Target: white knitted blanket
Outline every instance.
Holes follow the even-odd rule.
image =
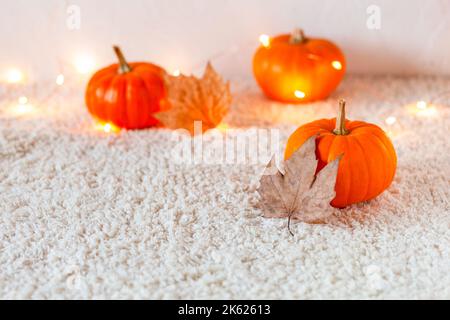
[[[279,130],[278,141],[282,148],[290,133],[299,125],[312,120],[335,115],[337,98],[344,97],[348,102],[348,118],[374,122],[389,131],[398,154],[398,171],[392,186],[375,200],[340,210],[323,225],[296,224],[292,226],[294,237],[288,234],[285,220],[262,219],[256,190],[267,154],[258,163],[179,163],[173,152],[177,145],[174,133],[166,130],[149,130],[106,134],[95,130],[83,104],[83,88],[76,86],[58,89],[46,98],[53,88],[43,85],[34,88],[26,108],[21,111],[4,99],[0,107],[0,298],[148,298],[152,299],[181,298],[252,298],[256,299],[277,298],[309,299],[314,298],[450,298],[450,79],[429,77],[411,78],[354,76],[347,78],[336,93],[326,101],[302,106],[283,105],[266,100],[250,79],[233,79],[234,105],[219,134],[206,134],[202,149],[221,147],[224,135],[231,140],[257,127]],[[415,105],[420,99],[433,104],[422,110]],[[12,97],[11,89],[1,88],[0,93]],[[42,97],[39,103],[34,101],[32,94]]]

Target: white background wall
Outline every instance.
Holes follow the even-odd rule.
[[[341,46],[347,57],[350,72],[358,73],[431,74],[450,74],[450,1],[442,0],[235,0],[35,0],[0,0],[0,72],[11,66],[16,66],[24,70],[32,79],[53,77],[62,68],[67,72],[71,72],[71,63],[78,54],[87,54],[93,57],[98,65],[113,62],[111,44],[120,44],[130,60],[143,59],[156,62],[170,70],[179,68],[186,72],[197,71],[210,57],[220,71],[229,76],[250,74],[252,54],[257,45],[258,36],[262,33],[274,34],[289,31],[299,25],[310,35],[330,38]],[[81,30],[69,30],[66,25],[67,7],[72,4],[81,8]],[[381,8],[381,30],[371,30],[367,28],[367,7],[373,3]]]

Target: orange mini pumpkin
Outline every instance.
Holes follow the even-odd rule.
[[[307,38],[302,31],[297,29],[291,34],[285,34],[277,36],[271,39],[265,38],[255,54],[253,61],[253,72],[258,84],[266,95],[270,98],[278,101],[295,103],[312,101],[326,98],[336,89],[345,74],[346,64],[344,55],[338,47],[330,41],[322,39]]]
[[[160,67],[150,63],[139,62],[128,64],[119,48],[114,46],[115,52],[119,60],[119,64],[115,64],[100,70],[94,74],[88,84],[85,98],[88,109],[91,114],[100,121],[106,123],[111,123],[121,128],[132,129],[140,129],[157,125],[159,121],[152,115],[161,110],[161,103],[165,96],[164,79],[165,71]]]
[[[321,170],[325,165],[342,155],[338,171],[335,190],[337,195],[330,204],[335,207],[342,208],[351,204],[373,199],[387,189],[393,180],[396,169],[397,159],[395,150],[390,140],[381,128],[373,124],[360,121],[353,121],[345,120],[345,102],[341,100],[339,114],[337,119],[322,119],[301,126],[290,136],[286,147],[285,156],[286,160],[309,138],[316,135],[316,154],[319,161],[317,171]]]

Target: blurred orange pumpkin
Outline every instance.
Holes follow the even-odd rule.
[[[324,119],[311,122],[300,127],[292,134],[288,140],[285,152],[285,159],[288,159],[309,138],[316,135],[316,154],[319,162],[317,169],[317,173],[328,163],[343,155],[340,162],[335,188],[336,196],[330,204],[335,207],[342,208],[351,204],[373,199],[387,189],[393,180],[396,170],[397,158],[395,150],[391,142],[382,129],[375,125],[366,122],[345,120],[345,102],[341,101],[339,114],[337,119]]]
[[[86,102],[89,112],[98,120],[105,123],[111,123],[118,127],[128,129],[140,129],[157,125],[159,121],[152,115],[161,110],[161,103],[165,97],[164,79],[165,71],[160,67],[150,63],[140,62],[132,63],[128,64],[121,51],[118,47],[114,47],[115,52],[119,60],[119,64],[115,64],[100,70],[92,76],[88,84],[85,97]]]
[[[339,48],[329,40],[309,38],[305,36],[302,30],[297,29],[291,34],[284,34],[271,38],[264,38],[253,59],[253,72],[258,84],[266,95],[270,98],[278,101],[295,103],[312,101],[326,98],[334,91],[341,81],[345,73],[346,67],[345,57]]]

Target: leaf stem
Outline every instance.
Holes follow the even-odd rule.
[[[291,213],[288,218],[288,227],[287,225],[288,230],[292,237],[293,235],[294,237],[294,234],[291,230],[290,226],[291,220]]]

